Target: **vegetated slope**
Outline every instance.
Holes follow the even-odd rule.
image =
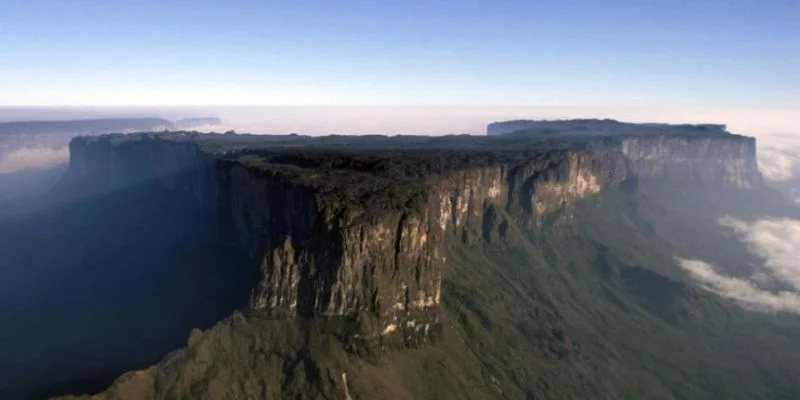
[[[766,214],[790,215],[797,212],[766,192],[732,189],[706,190],[696,187],[647,188],[631,182],[623,188],[585,199],[550,216],[535,230],[529,230],[502,209],[493,207],[485,214],[482,225],[448,237],[440,327],[430,342],[405,348],[381,336],[375,318],[367,314],[347,318],[274,320],[238,313],[205,332],[193,331],[186,349],[170,354],[158,365],[122,376],[101,398],[264,398],[397,399],[420,398],[440,399],[533,398],[562,399],[794,399],[800,394],[798,335],[800,322],[795,315],[752,312],[697,287],[676,267],[675,257],[702,256],[711,261],[729,261],[728,252],[742,258],[752,257],[712,226],[718,217],[729,213],[750,217]]]

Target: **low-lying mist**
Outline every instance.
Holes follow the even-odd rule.
[[[779,182],[791,180],[798,177],[800,170],[800,134],[793,135],[785,134],[773,134],[769,135],[757,135],[758,143],[759,168],[766,179]]]
[[[720,295],[737,301],[749,308],[767,311],[786,311],[800,314],[800,220],[782,218],[778,219],[764,219],[751,222],[732,217],[725,217],[719,221],[720,225],[731,232],[744,243],[763,261],[763,268],[746,279],[725,275],[725,266],[711,264],[701,260],[678,259],[680,265],[686,270],[707,289]],[[779,290],[765,290],[764,285],[781,286]]]
[[[19,171],[48,169],[63,164],[67,162],[69,158],[69,151],[67,146],[58,148],[36,147],[25,147],[0,155],[0,174],[14,173]]]

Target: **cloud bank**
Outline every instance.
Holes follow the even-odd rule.
[[[756,135],[758,146],[758,157],[759,169],[766,178],[775,181],[786,181],[796,178],[800,175],[800,134],[763,134]]]
[[[719,268],[700,260],[678,259],[680,266],[686,270],[707,289],[721,296],[735,300],[751,308],[772,311],[787,311],[800,314],[800,220],[786,219],[767,219],[750,222],[731,217],[725,217],[719,221],[721,225],[732,230],[754,253],[764,260],[763,269],[752,275],[749,279],[745,279],[724,275]],[[792,290],[768,291],[761,288],[757,283],[767,281],[778,281],[792,288]]]
[[[12,173],[27,170],[48,169],[67,162],[69,158],[69,151],[66,146],[59,148],[36,148],[30,147],[22,148],[0,156],[0,173]]]
[[[800,291],[800,220],[788,219],[765,219],[749,223],[733,217],[727,217],[720,220],[720,224],[733,230],[747,244],[754,253],[764,260],[764,266],[775,278],[788,283]]]
[[[735,300],[750,308],[766,311],[784,311],[800,313],[800,294],[788,291],[782,291],[775,293],[763,290],[754,285],[751,281],[727,276],[717,273],[712,265],[703,261],[678,258],[679,264],[686,270],[708,290],[721,296]]]
[[[796,175],[796,170],[800,164],[800,150],[792,148],[782,148],[766,147],[758,149],[758,161],[759,169],[766,178],[775,181],[787,181],[792,179]]]

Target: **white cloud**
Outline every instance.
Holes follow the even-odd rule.
[[[11,152],[4,155],[0,155],[0,173],[11,173],[25,170],[42,169],[47,169],[67,162],[69,158],[69,151],[67,147],[55,148],[36,148],[26,147]]]
[[[718,272],[711,264],[698,260],[679,259],[680,265],[685,269],[707,289],[722,296],[736,300],[747,306],[758,309],[777,311],[792,311],[800,314],[800,220],[788,219],[766,219],[750,222],[731,217],[725,217],[719,221],[722,226],[729,228],[764,261],[763,270],[757,271],[747,279],[728,276]],[[757,284],[776,280],[788,285],[795,290],[773,292],[761,289]]]
[[[764,176],[769,179],[776,181],[787,181],[797,176],[800,171],[800,135],[796,134],[761,134],[756,136],[758,145],[758,158],[759,168]]]
[[[750,308],[767,311],[786,311],[800,313],[800,293],[784,291],[773,293],[760,289],[748,280],[718,274],[711,265],[703,261],[698,260],[678,259],[681,266],[685,269],[708,290],[724,297],[733,299]]]
[[[764,219],[749,223],[733,217],[727,217],[720,220],[720,224],[733,229],[751,249],[757,255],[764,260],[764,266],[768,272],[777,279],[788,283],[800,291],[800,220],[788,219]]]
[[[800,152],[796,149],[781,149],[780,148],[759,148],[758,153],[758,162],[759,168],[765,178],[775,181],[786,181],[791,179],[795,176],[795,171],[800,164]]]

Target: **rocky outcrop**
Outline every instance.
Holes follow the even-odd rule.
[[[361,196],[347,202],[343,193],[355,190],[345,184],[322,187],[309,177],[323,174],[321,181],[336,181],[322,169],[305,169],[296,176],[281,173],[296,166],[267,167],[223,156],[190,141],[170,140],[147,136],[75,139],[72,144],[68,184],[111,190],[122,185],[145,182],[180,193],[208,210],[209,224],[217,224],[221,240],[236,244],[252,261],[251,265],[233,265],[229,268],[258,268],[261,278],[254,283],[248,307],[253,311],[274,316],[335,317],[370,312],[381,319],[383,335],[399,333],[408,340],[423,339],[438,322],[436,311],[441,300],[441,273],[446,257],[446,238],[459,238],[469,231],[480,231],[486,209],[493,207],[504,210],[533,229],[543,216],[610,187],[616,187],[629,176],[627,161],[618,151],[565,149],[533,152],[527,156],[475,166],[445,168],[404,184],[421,186],[419,196],[411,198],[401,207],[376,207],[365,203]]]

